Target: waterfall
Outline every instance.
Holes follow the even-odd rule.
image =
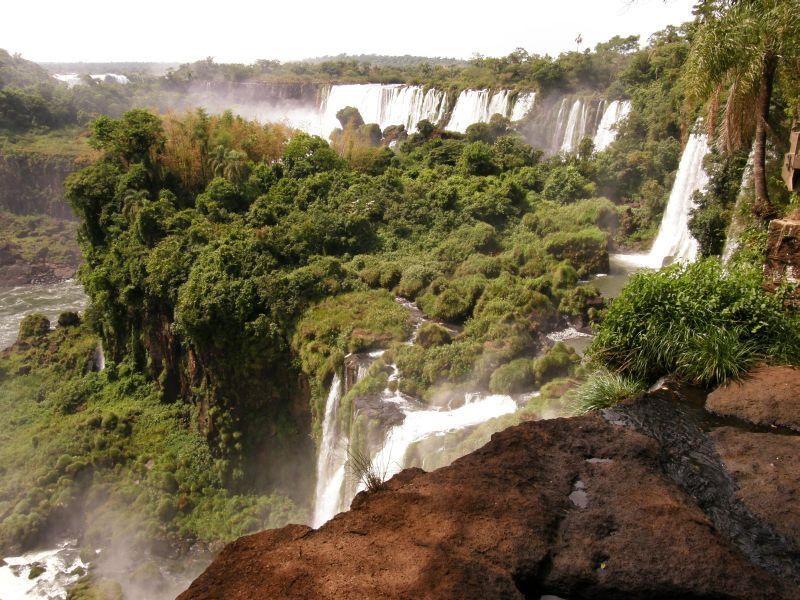
[[[726,232],[726,238],[722,254],[721,256],[723,263],[727,263],[732,257],[739,246],[739,237],[746,226],[746,222],[741,213],[742,208],[741,203],[746,200],[747,196],[746,192],[751,181],[754,159],[754,149],[751,149],[746,165],[744,169],[737,199],[732,210],[731,221]]]
[[[555,123],[555,126],[551,145],[555,152],[561,147],[564,129],[564,121],[566,112],[567,100],[566,97],[561,100]]]
[[[536,94],[535,92],[520,92],[518,95],[511,112],[510,119],[513,121],[517,121],[521,120],[528,115],[533,108],[535,102]]]
[[[344,480],[347,457],[346,452],[348,441],[339,435],[338,426],[338,416],[340,401],[342,397],[342,384],[339,374],[334,374],[326,403],[322,431],[322,438],[318,454],[314,512],[312,525],[317,528],[338,513],[341,505],[341,493]]]
[[[631,105],[630,101],[621,101],[615,100],[610,103],[602,114],[602,118],[597,128],[597,132],[594,138],[595,151],[602,151],[612,143],[616,137],[616,126],[627,116],[631,109]]]
[[[681,158],[676,176],[657,236],[648,254],[632,255],[618,255],[614,258],[624,264],[637,267],[661,268],[667,260],[692,262],[697,257],[698,243],[691,235],[688,228],[690,213],[694,205],[692,197],[695,191],[703,189],[707,185],[708,177],[703,167],[703,160],[709,150],[705,134],[691,134]]]
[[[570,111],[562,142],[560,148],[562,152],[569,153],[574,152],[587,133],[587,124],[589,112],[589,104],[580,98],[575,100]],[[559,118],[562,114],[560,110]]]
[[[480,424],[494,418],[516,411],[518,407],[515,401],[508,395],[492,395],[484,396],[476,393],[465,395],[464,404],[457,408],[451,409],[444,408],[440,409],[424,407],[416,403],[410,403],[398,394],[386,400],[399,403],[405,418],[402,423],[391,428],[382,447],[373,458],[373,465],[388,478],[404,469],[406,452],[411,444],[432,436],[441,435],[447,432]]]
[[[465,132],[468,126],[480,122],[488,122],[493,114],[508,116],[511,111],[510,102],[510,94],[507,89],[494,92],[484,89],[482,90],[464,90],[459,94],[446,129],[452,131]]]
[[[365,123],[377,123],[382,130],[391,125],[404,125],[409,132],[413,132],[418,122],[426,118],[436,125],[442,120],[447,110],[447,101],[445,93],[432,88],[426,92],[422,86],[416,86],[397,84],[354,84],[331,86],[323,96],[320,108],[321,120],[317,133],[326,136],[334,129],[341,126],[335,115],[341,109],[348,106],[357,108]]]

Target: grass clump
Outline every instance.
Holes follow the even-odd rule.
[[[690,265],[675,265],[656,272],[641,273],[633,276],[618,298],[612,301],[589,352],[594,360],[625,376],[644,381],[653,381],[664,374],[675,373],[696,384],[714,386],[738,376],[757,361],[782,364],[798,364],[800,360],[800,324],[795,314],[788,312],[784,305],[785,289],[771,295],[762,289],[760,269],[744,267],[725,271],[716,259],[705,259]]]
[[[348,457],[348,465],[359,486],[363,484],[368,492],[374,492],[383,489],[385,482],[387,471],[387,467],[378,465],[371,459],[367,453],[349,447],[347,451]]]
[[[584,414],[613,406],[626,399],[636,396],[645,390],[645,385],[640,381],[606,370],[600,370],[591,375],[583,384],[572,392],[573,410],[576,414]]]

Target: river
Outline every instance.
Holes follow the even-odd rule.
[[[66,311],[82,311],[85,307],[88,300],[80,284],[74,280],[69,280],[64,282],[53,284],[35,284],[12,287],[0,287],[0,349],[4,349],[14,343],[17,337],[20,323],[26,315],[37,312],[46,314],[53,324],[59,313]]]

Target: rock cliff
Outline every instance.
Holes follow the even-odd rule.
[[[763,431],[742,421],[720,421],[681,393],[663,389],[603,413],[581,417],[524,423],[496,434],[488,445],[433,473],[409,468],[390,480],[381,491],[359,494],[349,510],[316,530],[298,524],[245,537],[226,546],[210,567],[180,596],[180,600],[274,598],[535,598],[550,595],[566,598],[800,598],[800,503],[798,467],[792,459],[800,450],[800,437],[786,431]]]

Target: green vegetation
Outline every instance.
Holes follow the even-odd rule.
[[[75,222],[58,219],[41,215],[29,216],[20,216],[0,210],[0,235],[5,253],[29,264],[45,261],[52,264],[78,266],[80,253],[75,237],[77,226]]]
[[[729,153],[753,148],[753,178],[755,190],[754,212],[763,219],[776,215],[776,210],[769,198],[766,167],[767,141],[774,89],[783,77],[787,79],[786,86],[797,91],[798,63],[800,59],[800,14],[793,3],[780,0],[759,0],[747,2],[734,2],[730,0],[705,0],[697,5],[701,20],[685,68],[686,88],[690,100],[707,102],[706,126],[709,133],[718,138],[721,147]]]
[[[797,364],[800,360],[800,330],[796,316],[787,313],[783,303],[783,293],[769,294],[763,290],[760,269],[741,264],[727,272],[715,259],[706,259],[688,266],[671,266],[660,271],[634,275],[618,297],[610,305],[590,349],[592,357],[617,372],[634,379],[650,382],[663,375],[676,373],[690,381],[711,386],[741,374],[757,361]]]
[[[209,541],[233,538],[248,532],[302,518],[304,514],[287,497],[276,495],[235,494],[227,490],[208,445],[195,427],[186,426],[197,419],[196,409],[187,404],[162,404],[154,386],[124,363],[113,365],[101,373],[87,370],[99,340],[83,326],[63,325],[51,332],[46,318],[33,315],[25,319],[19,337],[27,342],[0,357],[0,510],[0,547],[7,551],[33,545],[71,519],[82,519],[88,524],[83,541],[88,548],[111,547],[116,541],[137,552],[149,549],[155,540],[176,538]]]
[[[570,393],[570,398],[572,402],[572,410],[577,414],[583,414],[593,411],[613,406],[624,400],[632,398],[645,391],[645,386],[640,381],[604,369],[592,373],[584,383]]]

